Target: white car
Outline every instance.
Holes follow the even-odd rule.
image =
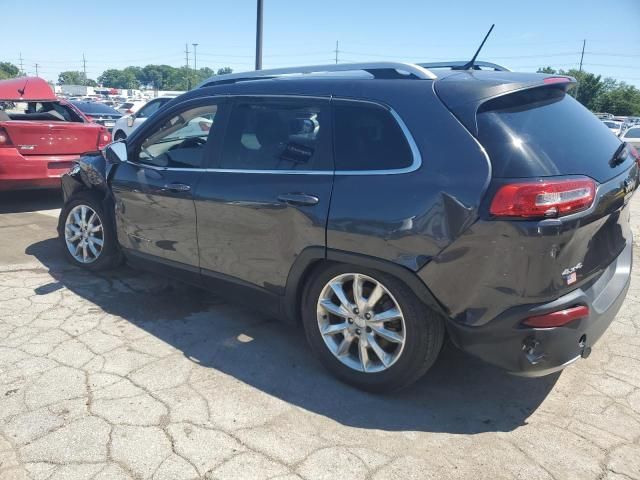
[[[610,120],[603,120],[603,122],[616,136],[620,135],[622,131],[623,123],[621,122]]]
[[[636,126],[633,126],[626,130],[620,137],[621,140],[631,145],[636,148],[636,150],[640,151],[640,125]]]
[[[113,129],[113,138],[115,141],[125,139],[140,125],[149,117],[174,97],[158,97],[145,104],[138,110],[129,114],[124,114],[124,116],[117,120]]]
[[[123,103],[119,105],[116,109],[123,115],[131,114],[135,113],[143,107],[147,102],[143,100],[132,100]]]

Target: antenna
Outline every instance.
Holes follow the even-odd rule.
[[[460,67],[454,68],[452,69],[459,70],[470,70],[474,68],[474,64],[477,58],[487,39],[495,26],[493,23],[479,47],[470,61]]]

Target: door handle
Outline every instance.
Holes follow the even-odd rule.
[[[277,197],[279,201],[287,203],[291,205],[300,206],[311,206],[315,205],[319,202],[319,198],[315,196],[306,194],[296,193],[290,193],[286,194],[282,194]]]
[[[164,189],[167,190],[174,192],[187,192],[191,190],[191,186],[186,184],[178,183],[173,183],[165,185]]]

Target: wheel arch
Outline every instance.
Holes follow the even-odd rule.
[[[448,317],[444,309],[421,279],[414,272],[403,266],[390,261],[356,253],[319,247],[308,247],[299,255],[290,270],[285,288],[285,293],[281,309],[284,317],[288,323],[299,323],[301,318],[302,298],[304,290],[314,271],[330,264],[348,264],[379,271],[392,276],[406,284],[412,291],[427,307],[446,318]]]

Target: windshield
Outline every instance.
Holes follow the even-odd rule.
[[[622,163],[611,165],[610,161],[620,144],[620,140],[597,118],[573,98],[558,88],[537,88],[500,97],[483,104],[477,116],[479,139],[489,154],[493,168],[493,177],[540,177],[560,175],[588,175],[598,181],[608,180],[630,166],[632,161],[629,157]]]

